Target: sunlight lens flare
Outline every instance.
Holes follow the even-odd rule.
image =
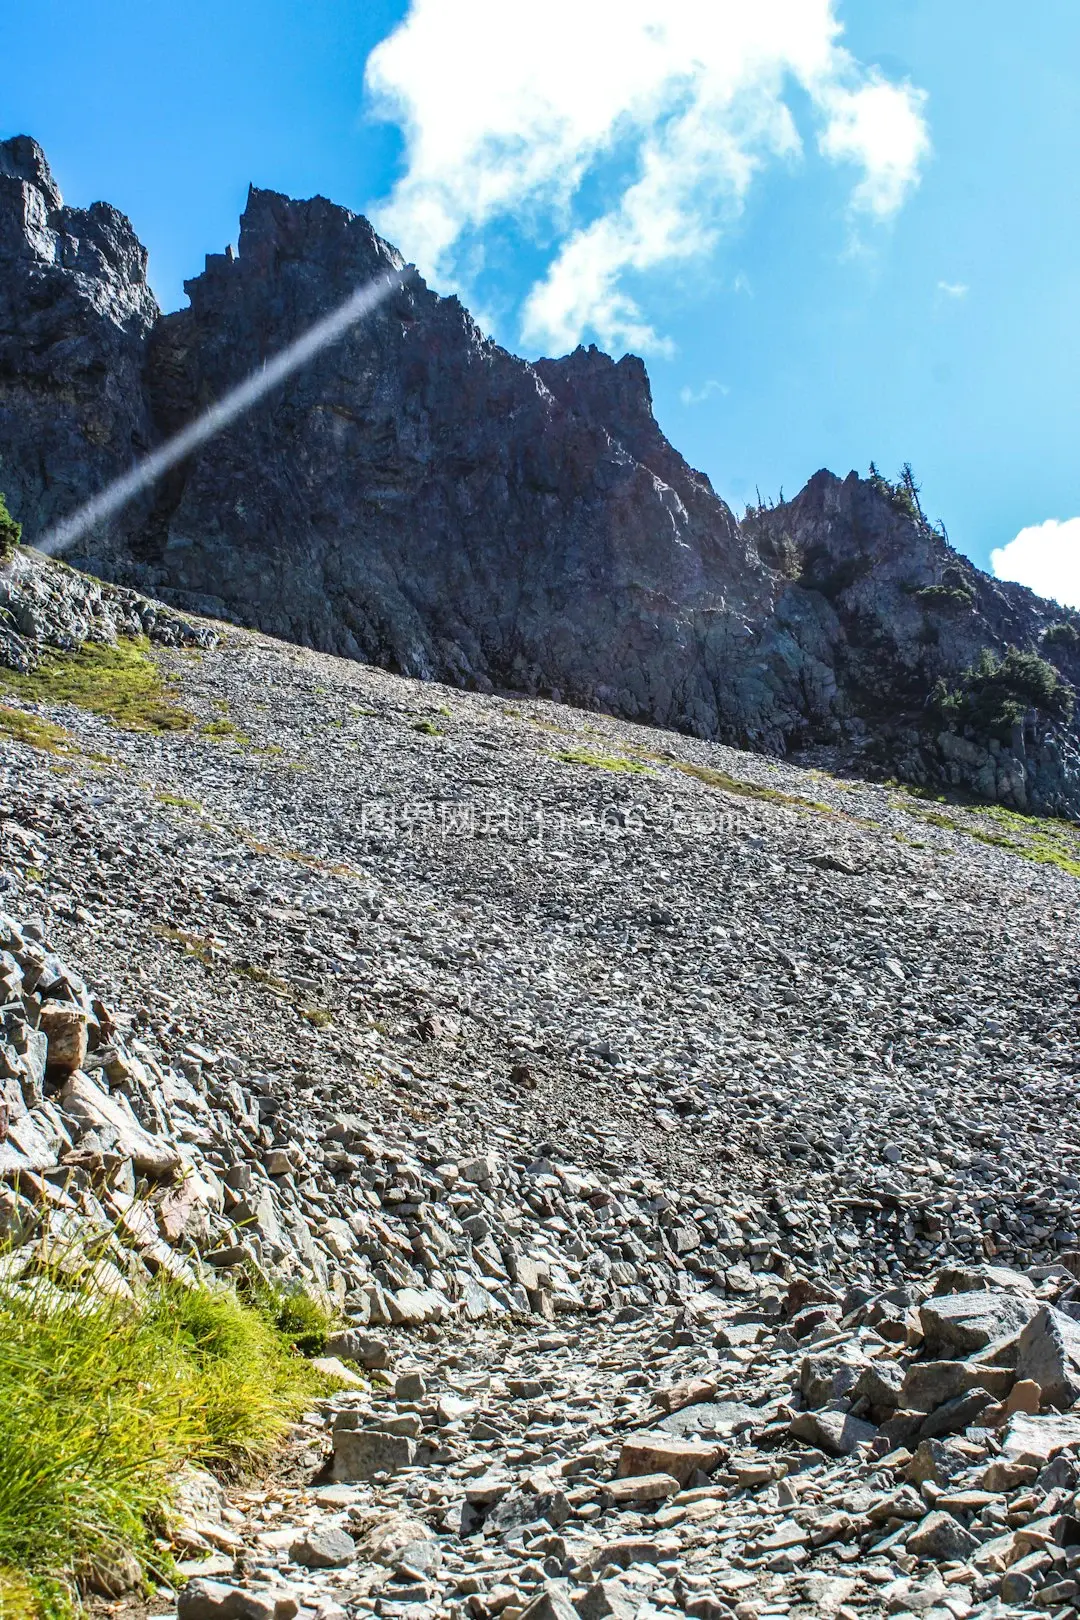
[[[412,278],[414,271],[410,268],[389,272],[355,291],[345,302],[212,405],[206,411],[46,534],[36,545],[36,550],[53,556],[69,548],[92,528],[111,517],[133,498],[156,482],[163,474],[237,419],[281,382],[343,336],[349,328],[367,316]]]

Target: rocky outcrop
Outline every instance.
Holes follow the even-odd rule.
[[[851,474],[843,480],[821,470],[792,502],[748,512],[743,524],[764,561],[791,581],[776,603],[775,622],[790,624],[801,654],[815,654],[833,677],[827,721],[810,722],[816,744],[830,743],[835,763],[869,776],[892,776],[922,786],[951,787],[1010,807],[1074,814],[1079,803],[1080,760],[1071,712],[1071,691],[1080,681],[1080,637],[1077,617],[1018,584],[992,579],[953,550],[943,532],[927,523],[912,492]],[[1035,677],[1059,685],[1057,701],[1044,702],[1025,685],[999,674],[994,702],[982,705],[955,701],[986,683],[970,676],[984,660],[999,664],[1011,648],[1036,657]]]
[[[103,201],[85,210],[65,207],[40,147],[26,136],[0,143],[0,485],[13,511],[27,513],[26,538],[32,540],[111,478],[126,470],[150,443],[149,411],[141,376],[147,338],[160,313],[146,280],[147,254],[125,216]]]
[[[658,430],[642,361],[585,350],[528,365],[485,337],[456,298],[440,298],[415,277],[369,318],[161,481],[154,494],[85,544],[80,566],[168,601],[396,671],[476,689],[524,691],[774,753],[819,753],[835,767],[958,789],[1017,808],[1073,813],[1080,809],[1080,758],[1066,703],[1045,705],[1025,687],[991,713],[964,682],[985,653],[999,661],[1010,647],[1048,659],[1068,686],[1080,677],[1075,630],[1047,639],[1062,610],[978,573],[924,519],[909,492],[872,480],[818,473],[793,502],[748,513],[742,523]],[[302,202],[253,188],[241,224],[239,253],[214,254],[187,287],[191,307],[160,319],[145,280],[145,254],[124,218],[102,203],[85,212],[64,208],[38,146],[21,137],[0,147],[0,482],[31,540],[128,465],[146,444],[169,435],[364,283],[402,260],[365,220],[320,198]]]
[[[112,644],[119,638],[146,636],[161,645],[209,648],[218,639],[213,629],[195,625],[173,611],[126,588],[106,584],[56,562],[45,564],[28,552],[20,551],[0,571],[0,667],[24,674],[34,671],[52,652],[74,650],[89,642]]]

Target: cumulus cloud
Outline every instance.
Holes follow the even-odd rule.
[[[968,284],[948,282],[940,279],[937,284],[938,290],[949,298],[958,300],[965,298],[970,290]]]
[[[1065,520],[1050,519],[1040,524],[1026,527],[1003,547],[992,551],[990,560],[993,573],[999,579],[1015,581],[1027,586],[1038,594],[1074,608],[1080,608],[1080,516]]]
[[[833,0],[545,0],[541,5],[503,0],[412,0],[403,22],[371,53],[365,78],[375,111],[402,125],[406,168],[390,197],[374,213],[378,225],[439,284],[467,287],[487,230],[508,219],[551,248],[551,260],[523,303],[522,324],[525,341],[565,349],[591,331],[608,347],[665,347],[627,281],[707,254],[768,162],[799,160],[805,148],[787,100],[793,88],[803,91],[816,121],[816,146],[826,160],[854,168],[852,209],[879,222],[894,214],[917,181],[929,148],[923,92],[860,65],[842,45]]]

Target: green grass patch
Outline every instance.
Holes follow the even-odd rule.
[[[194,717],[174,700],[157,665],[149,653],[147,638],[122,638],[114,645],[87,643],[74,653],[51,653],[34,672],[23,674],[0,670],[0,689],[27,702],[46,704],[68,704],[103,717],[122,730],[160,733],[189,731],[195,724]]]
[[[411,729],[420,734],[430,736],[439,736],[444,735],[442,731],[431,719],[421,719],[411,723]]]
[[[220,951],[209,939],[165,924],[159,924],[152,927],[151,931],[181,947],[185,955],[199,961],[207,967],[216,965],[220,958]]]
[[[709,786],[733,795],[767,802],[784,804],[804,810],[808,809],[829,814],[835,813],[830,806],[820,801],[811,800],[760,784],[740,781],[723,772],[698,764],[672,759],[663,762],[685,775],[691,776]]]
[[[967,836],[983,844],[1001,849],[1037,864],[1052,865],[1074,877],[1080,877],[1080,827],[1057,818],[1031,816],[999,806],[955,806],[951,815],[924,809],[919,806],[894,801],[894,806],[920,821],[950,833]]]
[[[22,531],[21,524],[14,519],[8,509],[4,495],[0,492],[0,563],[9,562],[14,556],[21,541]]]
[[[254,983],[258,984],[279,994],[291,996],[294,988],[288,983],[257,964],[246,963],[235,966],[235,970],[238,975]]]
[[[203,806],[199,801],[189,798],[164,792],[158,792],[155,796],[157,802],[163,805],[187,811],[201,815],[203,811]]]
[[[240,1472],[270,1457],[312,1396],[326,1391],[326,1381],[298,1355],[294,1344],[326,1325],[317,1307],[286,1296],[256,1297],[247,1304],[235,1293],[155,1282],[138,1308],[60,1289],[45,1275],[30,1279],[0,1284],[0,1611],[29,1617],[61,1611],[49,1597],[49,1583],[59,1581],[73,1593],[96,1564],[108,1567],[132,1553],[152,1576],[162,1564],[152,1538],[161,1525],[172,1473],[189,1461]]]
[[[322,1029],[330,1027],[333,1022],[333,1015],[329,1010],[321,1007],[300,1008],[301,1016],[315,1028]]]
[[[242,745],[250,744],[250,738],[244,733],[228,718],[222,717],[205,722],[200,728],[200,735],[216,740],[224,740],[231,739]]]
[[[654,775],[650,767],[638,761],[621,756],[601,754],[582,748],[576,748],[555,753],[551,757],[561,762],[586,766],[618,773],[641,774]]]
[[[62,728],[34,714],[5,705],[0,705],[0,733],[14,740],[47,752],[68,754],[77,751],[69,733]]]

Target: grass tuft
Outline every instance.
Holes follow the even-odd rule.
[[[691,776],[709,786],[736,796],[767,802],[784,804],[805,810],[812,810],[827,814],[834,814],[832,807],[822,802],[787,793],[767,786],[738,780],[725,773],[703,765],[672,759],[663,762],[685,775]]]
[[[552,757],[564,763],[577,764],[619,773],[642,774],[653,774],[650,768],[638,761],[619,756],[601,754],[582,748],[576,748],[555,753]]]
[[[150,655],[147,638],[122,638],[114,645],[87,642],[76,652],[51,654],[28,675],[0,669],[0,688],[26,702],[61,705],[66,703],[103,717],[122,730],[161,733],[189,731],[194,725],[194,717],[172,699],[158,666]]]
[[[71,753],[77,751],[68,732],[35,714],[0,704],[0,734],[43,751],[55,753]]]
[[[155,796],[157,802],[166,806],[191,812],[199,815],[203,814],[203,806],[199,801],[186,797],[165,792],[158,792]]]
[[[49,1582],[60,1582],[73,1592],[94,1565],[112,1567],[132,1553],[151,1574],[160,1566],[151,1537],[169,1497],[169,1478],[186,1462],[201,1462],[229,1472],[246,1469],[271,1455],[301,1410],[328,1385],[294,1350],[302,1338],[314,1343],[326,1314],[297,1295],[242,1301],[235,1293],[156,1282],[137,1308],[60,1289],[41,1276],[0,1285],[0,1614],[35,1620],[63,1607],[49,1596]]]
[[[248,745],[251,739],[244,733],[228,718],[217,718],[204,723],[200,728],[201,735],[215,740],[231,739],[242,745]]]

